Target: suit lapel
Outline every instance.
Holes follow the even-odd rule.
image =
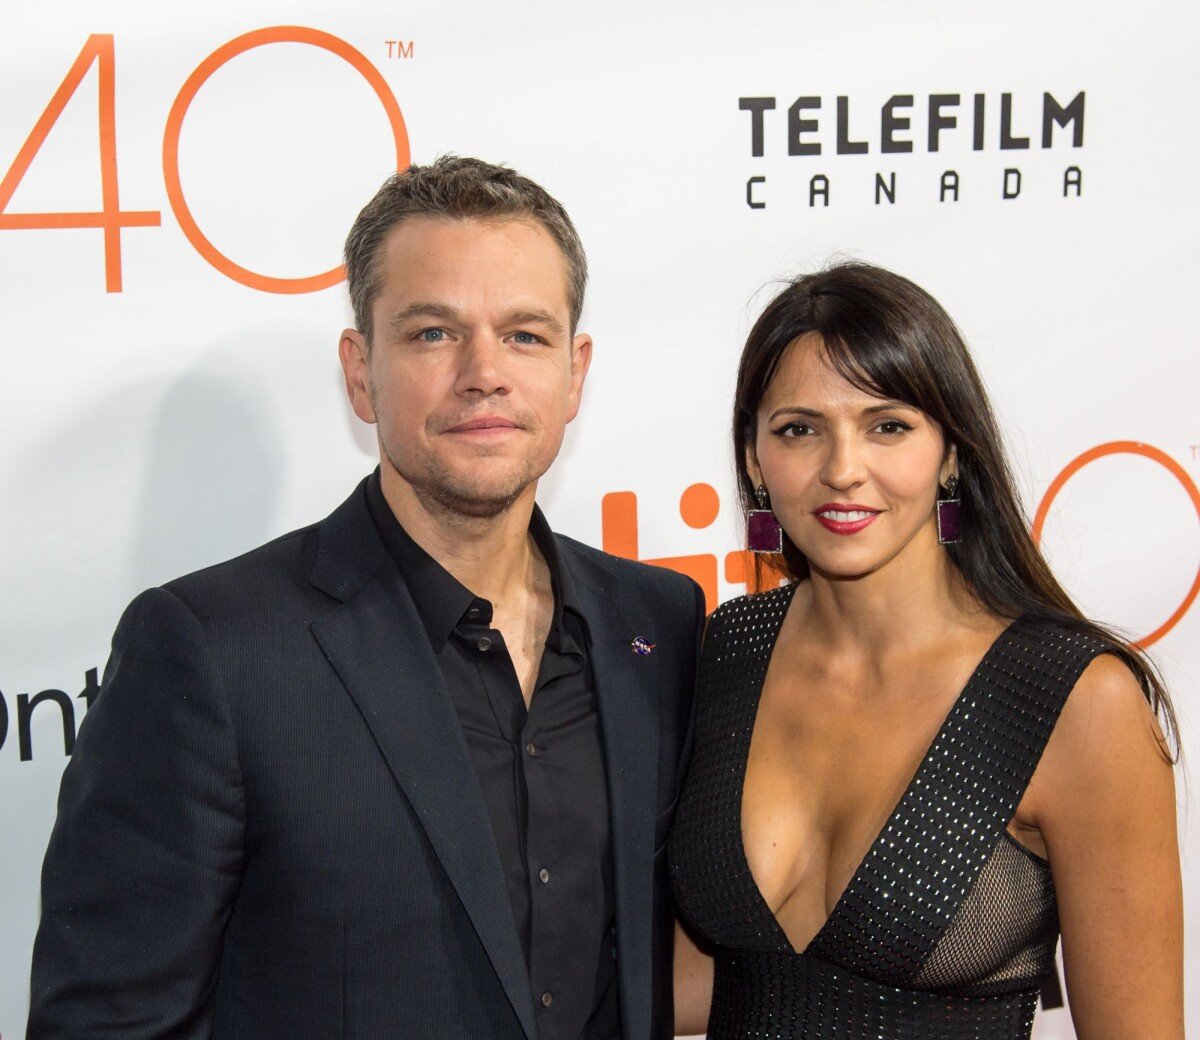
[[[628,609],[616,606],[602,591],[586,582],[575,568],[577,591],[591,633],[591,657],[603,738],[609,790],[615,878],[619,983],[625,1036],[649,1036],[651,1025],[653,867],[658,758],[658,711],[655,693],[655,659],[635,654],[630,644],[639,634],[654,642],[654,630],[635,631],[637,616]]]
[[[454,708],[416,609],[371,523],[360,490],[322,526],[312,582],[345,602],[312,625],[314,635],[357,706],[395,778],[419,818],[433,848],[456,891],[530,1040],[537,1040],[530,984],[489,816]]]

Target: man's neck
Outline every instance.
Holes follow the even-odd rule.
[[[543,564],[528,532],[536,492],[536,481],[527,487],[508,509],[493,516],[479,517],[454,512],[424,501],[408,483],[386,464],[381,469],[381,488],[387,504],[407,534],[427,553],[474,594],[495,604],[510,602],[537,583],[537,577]]]

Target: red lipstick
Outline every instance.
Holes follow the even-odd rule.
[[[813,516],[828,530],[839,535],[852,535],[866,528],[879,515],[880,511],[862,505],[841,503],[826,503],[813,511]]]

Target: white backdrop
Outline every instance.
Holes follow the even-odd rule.
[[[63,701],[73,704],[68,734],[85,714],[88,669],[102,668],[115,619],[136,592],[326,515],[372,465],[372,439],[343,402],[335,347],[349,313],[343,285],[289,294],[267,290],[332,269],[351,219],[405,150],[418,162],[447,150],[510,163],[557,193],[577,221],[594,273],[583,322],[598,344],[584,409],[539,497],[558,530],[628,552],[632,501],[603,496],[634,492],[641,558],[683,557],[721,599],[743,591],[724,568],[738,538],[725,430],[738,348],[776,279],[844,254],[889,265],[933,291],[965,329],[1003,420],[1032,515],[1057,475],[1081,454],[1114,441],[1149,446],[1100,453],[1063,487],[1047,514],[1045,548],[1087,611],[1140,637],[1170,625],[1153,646],[1178,702],[1194,763],[1200,731],[1200,609],[1183,609],[1200,563],[1195,308],[1200,69],[1193,58],[1200,22],[1195,5],[1077,0],[978,5],[943,2],[568,4],[559,2],[358,4],[350,12],[310,0],[216,0],[188,6],[92,0],[6,8],[0,68],[0,295],[0,588],[0,1037],[23,1033],[40,864],[65,756]],[[1191,1026],[1200,1033],[1200,831],[1183,802]],[[930,95],[959,95],[939,111],[958,120],[930,151]],[[1043,148],[1044,97],[1064,107],[1080,102]],[[280,25],[304,30],[252,37],[241,53],[205,60],[242,35]],[[1072,1037],[1066,1011],[1042,1014],[1037,1036]],[[56,115],[51,101],[73,67],[83,75]],[[938,198],[946,170],[958,174],[958,197]],[[911,151],[883,151],[883,138],[912,142]],[[1063,193],[1069,166],[1082,186]]]

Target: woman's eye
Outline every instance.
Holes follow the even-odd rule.
[[[775,431],[777,435],[785,437],[803,437],[808,436],[815,432],[809,424],[802,422],[790,422]]]
[[[893,419],[881,422],[876,428],[878,432],[888,435],[894,435],[911,430],[913,428],[902,421]]]

